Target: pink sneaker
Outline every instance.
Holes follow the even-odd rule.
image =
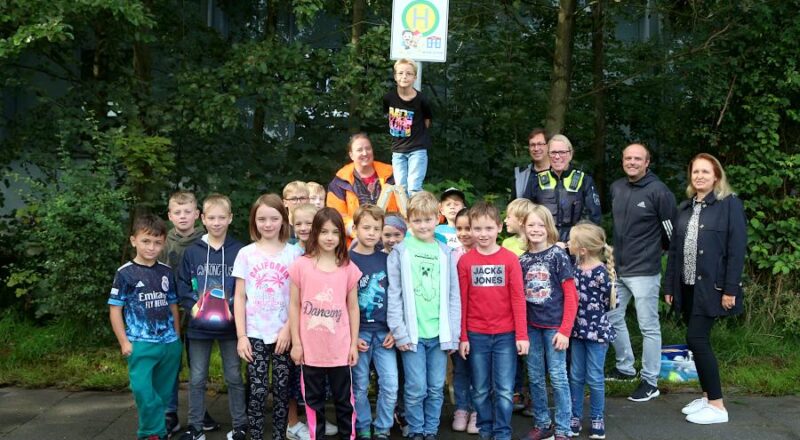
[[[469,420],[467,425],[466,432],[469,434],[477,434],[479,433],[479,429],[477,427],[477,414],[476,412],[472,412],[469,416]]]
[[[462,432],[467,429],[468,418],[468,414],[466,410],[456,410],[454,414],[453,422],[452,423],[452,427],[453,431]]]

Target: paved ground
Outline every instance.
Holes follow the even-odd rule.
[[[682,406],[695,396],[687,394],[669,394],[647,403],[635,403],[619,398],[607,399],[607,438],[636,440],[753,439],[761,440],[800,439],[800,396],[774,398],[746,396],[729,396],[726,401],[732,420],[725,425],[699,426],[686,423],[679,411]],[[136,413],[130,393],[92,392],[73,392],[47,389],[39,390],[26,390],[15,388],[0,388],[0,439],[7,440],[59,439],[64,440],[92,439],[103,440],[135,439]],[[225,432],[230,429],[226,395],[215,395],[208,398],[209,411],[223,424],[222,430],[207,434],[207,440],[225,440]],[[441,439],[468,439],[477,440],[477,436],[452,433],[449,428],[451,410],[446,408],[441,431]],[[513,422],[516,434],[521,434],[531,426],[528,417],[514,416]],[[186,391],[181,391],[181,422],[185,421]]]

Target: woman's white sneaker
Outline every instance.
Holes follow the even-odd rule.
[[[681,411],[684,415],[688,415],[696,412],[702,409],[709,403],[706,397],[702,397],[694,400],[688,404],[683,407]]]
[[[709,424],[724,423],[728,422],[728,412],[710,405],[705,405],[702,409],[686,416],[686,421],[697,424]]]

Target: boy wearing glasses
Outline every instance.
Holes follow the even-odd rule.
[[[432,142],[428,130],[431,124],[432,114],[430,103],[422,94],[413,87],[417,74],[417,64],[412,60],[403,58],[394,63],[394,78],[397,85],[396,89],[390,90],[383,98],[383,111],[388,117],[390,134],[392,138],[392,166],[396,184],[406,188],[409,196],[422,190],[422,185],[426,174],[428,161],[427,149],[431,147]]]
[[[569,139],[562,135],[553,135],[548,143],[549,169],[538,173],[531,189],[531,199],[534,203],[543,205],[548,208],[553,216],[559,233],[559,246],[564,247],[569,237],[569,230],[581,220],[586,219],[599,225],[601,221],[601,210],[599,197],[592,178],[587,174],[571,167],[571,161],[573,154],[573,148]]]

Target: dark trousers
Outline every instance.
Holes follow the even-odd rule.
[[[247,365],[247,374],[249,393],[247,397],[247,413],[251,440],[262,440],[264,436],[264,430],[265,404],[269,390],[270,362],[272,366],[272,373],[273,409],[272,440],[281,440],[286,438],[287,421],[288,415],[289,369],[290,362],[288,354],[275,354],[276,344],[265,344],[261,339],[249,338],[252,348],[253,362]]]
[[[692,352],[702,390],[707,393],[709,401],[723,398],[718,363],[710,342],[710,333],[717,318],[694,313],[693,306],[694,286],[682,285],[682,309],[683,317],[687,324],[687,334],[686,339],[688,347]]]
[[[325,438],[325,420],[326,378],[333,396],[337,425],[339,432],[339,437],[343,439],[350,439],[355,437],[355,424],[354,395],[352,389],[352,381],[351,370],[349,366],[333,367],[316,367],[305,365],[301,366],[301,388],[306,407],[306,414],[311,440],[320,440]]]

